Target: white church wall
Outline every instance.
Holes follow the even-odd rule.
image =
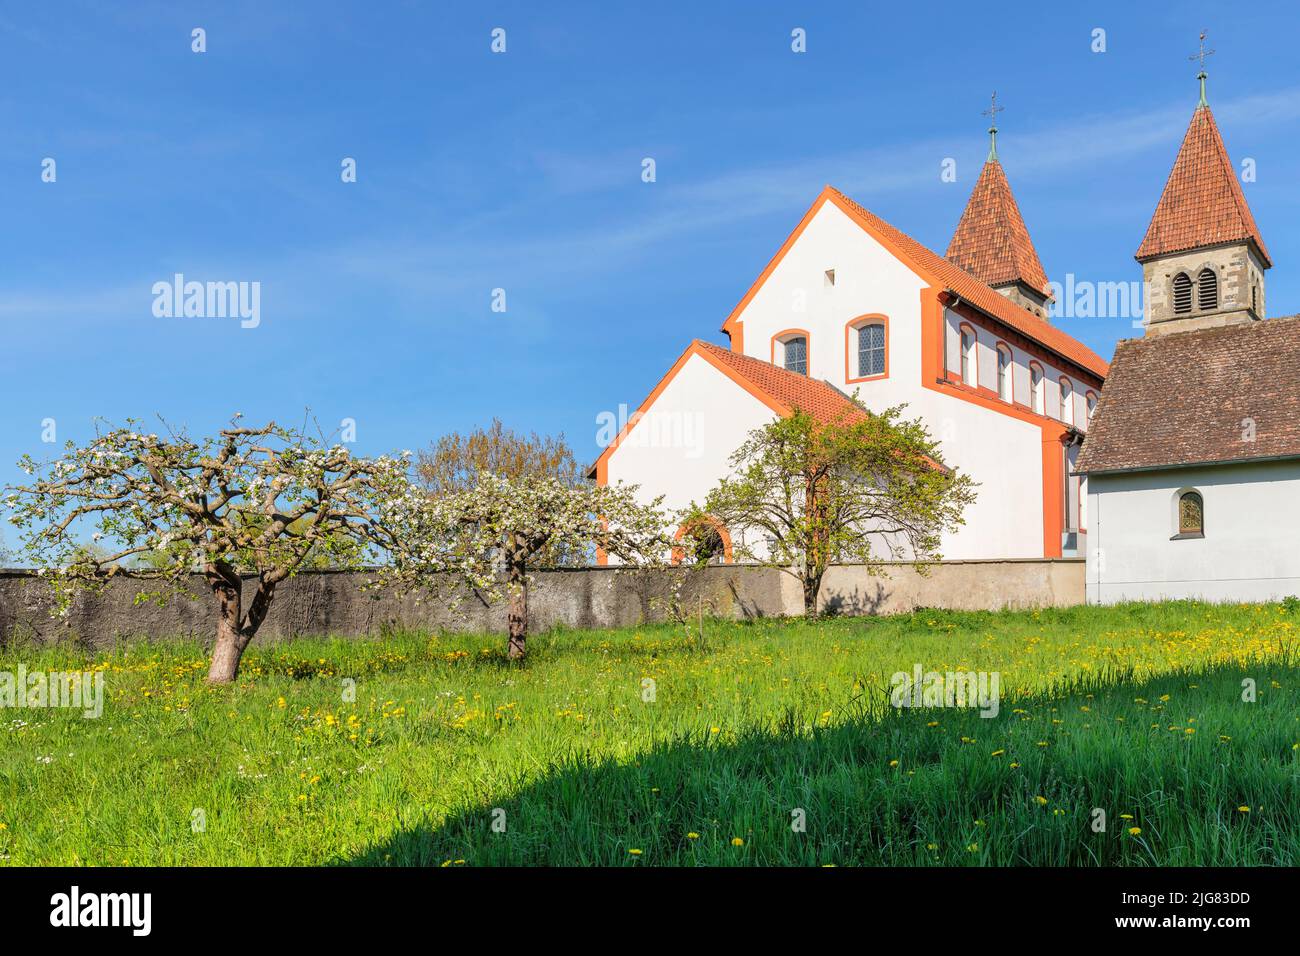
[[[662,493],[666,509],[677,510],[689,505],[692,500],[700,503],[721,477],[729,473],[729,458],[751,430],[776,418],[774,412],[699,355],[692,355],[610,456],[606,474],[610,485],[622,481],[641,485],[638,497],[646,503]]]
[[[1034,362],[1043,368],[1043,413],[1050,418],[1061,421],[1061,377],[1067,378],[1071,387],[1072,424],[1087,432],[1086,395],[1091,386],[1062,370],[1062,366],[1045,361],[1006,341],[984,326],[973,324],[953,310],[945,310],[945,365],[953,379],[960,378],[961,360],[960,336],[963,325],[974,330],[977,339],[978,386],[997,394],[997,350],[1000,342],[1012,352],[1012,403],[1030,409],[1030,363]]]
[[[814,379],[825,379],[849,394],[856,390],[868,408],[881,409],[910,399],[920,382],[920,291],[926,284],[830,201],[823,204],[738,317],[742,325],[744,353],[766,361],[772,361],[771,337],[790,328],[807,329],[810,339],[809,375]],[[848,377],[857,377],[853,366],[846,368],[845,325],[866,313],[887,316],[887,377],[849,384]],[[826,279],[827,269],[836,272],[833,286]],[[779,348],[775,364],[783,364]]]
[[[1226,601],[1274,600],[1300,591],[1300,460],[1090,476],[1088,483],[1088,530],[1086,598],[1089,603],[1186,598]],[[1204,503],[1204,537],[1170,540],[1176,531],[1175,494],[1190,488],[1201,493]]]
[[[966,401],[931,390],[919,391],[907,413],[924,419],[939,442],[943,458],[978,483],[975,503],[965,511],[965,525],[945,537],[941,548],[945,559],[1042,558],[1043,546],[1041,429],[1031,423],[1002,415]]]

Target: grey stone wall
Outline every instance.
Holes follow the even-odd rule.
[[[802,614],[802,596],[797,580],[777,570],[750,566],[712,566],[705,569],[639,572],[600,568],[539,572],[530,594],[530,627],[536,631],[558,624],[587,628],[626,626],[665,618],[676,582],[679,605],[711,615],[748,618]],[[996,610],[1005,607],[1060,607],[1082,603],[1084,596],[1084,561],[1066,559],[947,562],[932,567],[928,577],[906,562],[886,565],[884,575],[872,577],[863,566],[836,566],[827,573],[821,593],[822,609],[848,615],[897,613],[923,607]],[[0,571],[0,641],[19,637],[39,643],[78,641],[100,649],[122,640],[189,638],[210,641],[213,624],[213,600],[201,577],[195,576],[190,587],[193,597],[171,597],[164,606],[134,600],[147,582],[117,580],[99,595],[80,594],[66,619],[51,618],[52,596],[47,582],[29,571]],[[357,573],[309,572],[283,582],[257,639],[264,641],[309,635],[373,635],[386,626],[483,632],[505,632],[505,607],[487,607],[473,595],[463,595],[460,610],[450,611],[446,602],[411,593],[362,590],[366,575]]]
[[[1266,314],[1264,296],[1265,286],[1263,265],[1247,243],[1237,243],[1186,251],[1150,260],[1143,264],[1144,281],[1147,300],[1145,304],[1146,334],[1153,335],[1244,323],[1264,318]],[[1197,295],[1197,279],[1201,270],[1208,267],[1218,275],[1219,307],[1209,311],[1200,311]],[[1186,273],[1192,280],[1193,309],[1190,313],[1174,313],[1172,297],[1173,277],[1180,272]]]

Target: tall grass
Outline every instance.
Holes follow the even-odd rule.
[[[181,644],[131,647],[97,659],[75,650],[10,647],[0,654],[0,670],[91,666],[104,669],[109,699],[100,720],[61,710],[0,710],[0,853],[9,864],[793,864],[1294,865],[1300,862],[1300,664],[1293,651],[1300,617],[1278,605],[1219,606],[1185,603],[991,614],[926,611],[883,620],[705,622],[705,641],[692,629],[663,626],[601,632],[559,630],[530,639],[530,662],[521,669],[502,660],[500,637],[401,633],[370,640],[303,640],[253,649],[236,687],[208,688],[201,648]],[[891,675],[920,664],[927,670],[998,671],[1002,710],[991,720],[965,709],[895,709],[886,704]],[[1243,680],[1254,681],[1256,702],[1243,702]]]

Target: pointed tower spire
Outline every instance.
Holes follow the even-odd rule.
[[[1200,61],[1201,98],[1195,110],[1158,203],[1135,259],[1142,263],[1147,292],[1146,311],[1147,335],[1249,321],[1264,318],[1264,271],[1273,265],[1205,97],[1204,58],[1215,52],[1204,50],[1205,32],[1201,32],[1201,50],[1191,58]]]
[[[996,152],[996,115],[1005,108],[997,105],[995,92],[990,107],[981,114],[991,117],[989,154],[945,254],[948,260],[1025,308],[1045,318],[1051,296],[1048,281]]]

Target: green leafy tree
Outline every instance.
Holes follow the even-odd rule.
[[[901,405],[878,414],[847,413],[832,422],[821,422],[801,410],[753,430],[731,458],[733,473],[710,492],[703,506],[694,505],[684,517],[689,522],[709,515],[723,522],[732,534],[734,556],[781,569],[797,578],[802,585],[805,615],[815,617],[823,575],[833,562],[862,562],[874,575],[882,572],[880,561],[905,559],[923,562],[938,560],[941,534],[963,524],[962,512],[976,497],[971,479],[939,464],[938,446],[919,420],[903,420]]]

